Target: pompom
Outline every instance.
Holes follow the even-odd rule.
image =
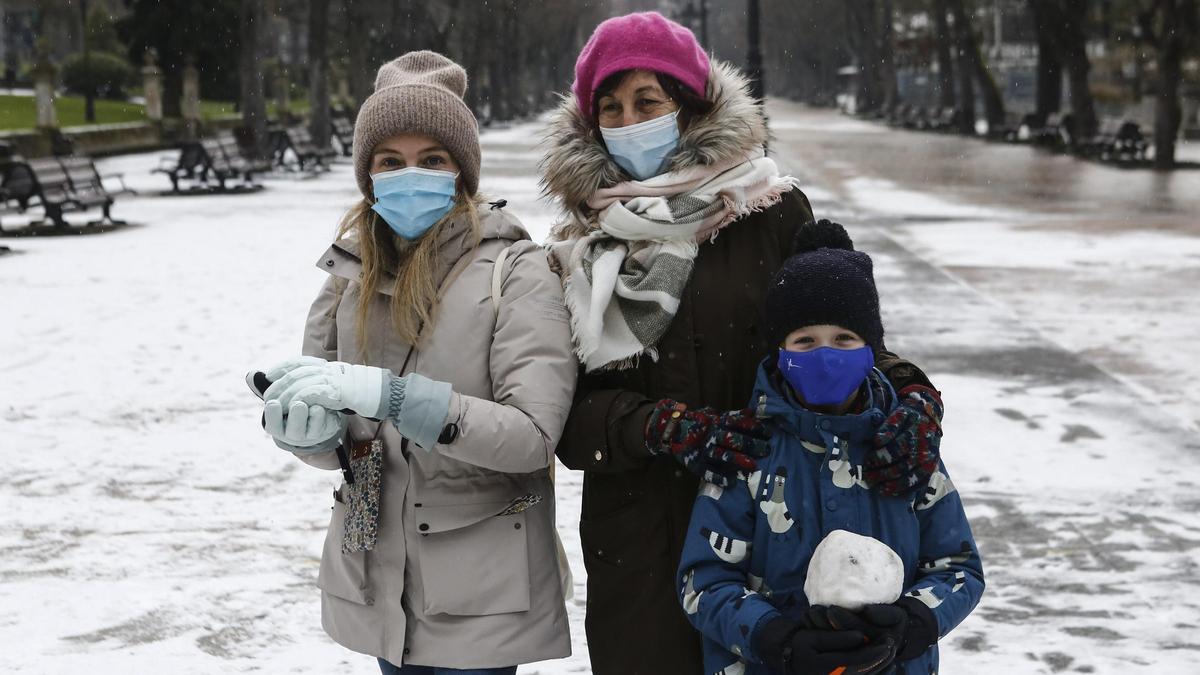
[[[851,251],[855,250],[852,240],[842,225],[822,218],[822,220],[806,222],[798,228],[793,241],[792,255],[813,251],[822,248],[842,249]]]

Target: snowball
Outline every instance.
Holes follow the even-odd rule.
[[[817,546],[809,564],[804,590],[810,604],[842,607],[857,612],[866,604],[889,604],[898,600],[903,590],[904,570],[902,561],[890,547],[876,539],[842,530],[836,530],[829,533]]]

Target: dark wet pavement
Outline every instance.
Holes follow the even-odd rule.
[[[879,175],[910,189],[935,192],[940,199],[999,208],[1030,208],[1038,212],[1066,216],[1081,228],[1173,229],[1200,236],[1200,169],[1165,172],[1143,169],[1124,169],[1033,149],[1028,146],[970,140],[953,135],[892,129],[875,123],[880,133],[864,133],[849,129],[856,121],[831,110],[814,110],[787,103],[773,105],[780,119],[772,128],[777,140],[774,151],[801,161],[803,173],[811,171],[823,185],[837,192],[844,179]]]

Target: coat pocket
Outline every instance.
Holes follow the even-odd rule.
[[[421,507],[418,514],[420,575],[424,598],[424,612],[429,615],[444,614],[462,616],[479,616],[529,611],[530,607],[530,577],[525,512],[497,516],[511,505],[509,501],[488,503]]]
[[[324,545],[321,563],[317,581],[318,587],[329,594],[355,603],[369,605],[373,604],[366,572],[366,553],[362,551],[351,553],[342,553],[342,544],[345,533],[344,526],[347,508],[340,493],[335,491],[333,512]]]

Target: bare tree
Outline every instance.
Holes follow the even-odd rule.
[[[987,121],[992,129],[1001,126],[1005,120],[1005,112],[1003,100],[998,87],[983,58],[979,41],[965,6],[964,0],[948,0],[948,6],[954,21],[955,33],[959,51],[959,68],[967,70],[973,77],[974,82],[980,87]],[[974,107],[972,102],[970,116],[963,114],[964,124],[974,124]],[[963,108],[965,114],[967,94],[963,91]],[[960,73],[960,81],[966,79]]]
[[[1067,70],[1072,112],[1075,118],[1076,134],[1085,138],[1095,134],[1097,127],[1097,118],[1094,101],[1090,90],[1089,79],[1091,64],[1087,53],[1089,0],[1033,0],[1038,6],[1038,14],[1043,29],[1056,45],[1058,57]]]
[[[308,37],[309,96],[311,113],[311,132],[314,142],[319,148],[329,145],[331,132],[328,49],[329,0],[309,0]]]
[[[847,31],[850,49],[855,56],[859,68],[856,97],[856,110],[860,112],[869,112],[878,110],[882,102],[880,71],[880,40],[878,30],[877,8],[875,0],[846,0],[845,5]]]
[[[241,14],[239,67],[240,81],[240,94],[239,105],[242,116],[243,126],[247,131],[253,154],[257,156],[263,151],[267,133],[267,120],[261,52],[261,42],[263,26],[265,19],[262,0],[241,0],[240,7]]]
[[[953,38],[947,18],[948,8],[945,0],[932,0],[930,10],[933,16],[934,28],[933,40],[938,71],[937,88],[940,106],[944,108],[954,107],[956,99],[954,77],[954,67],[951,54]]]
[[[1036,115],[1043,120],[1051,114],[1060,111],[1062,96],[1062,61],[1059,55],[1056,34],[1050,23],[1045,0],[1028,0],[1029,15],[1033,22],[1037,37],[1038,50],[1036,76]]]
[[[1162,169],[1174,167],[1176,144],[1182,119],[1182,111],[1179,95],[1183,59],[1188,49],[1196,50],[1196,41],[1200,36],[1200,18],[1197,0],[1152,0],[1139,6],[1138,20],[1142,40],[1154,47],[1157,53],[1157,78],[1154,137],[1155,167]]]

